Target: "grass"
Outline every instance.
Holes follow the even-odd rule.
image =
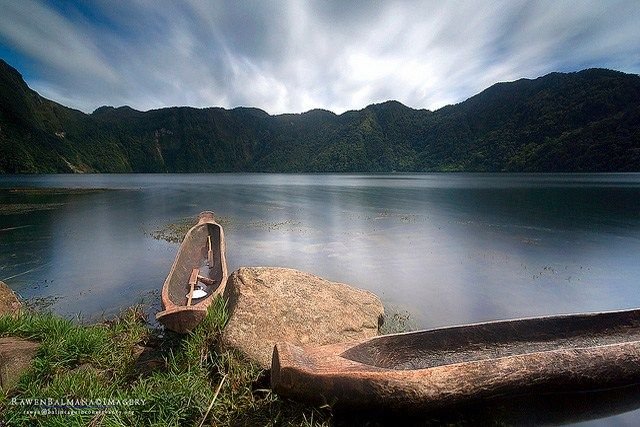
[[[70,197],[81,195],[98,193],[112,190],[96,188],[12,188],[10,189],[0,189],[0,215],[15,215],[24,214],[36,211],[57,209],[68,203]]]
[[[70,195],[87,194],[91,194],[110,191],[115,191],[110,189],[104,188],[61,188],[39,187],[29,187],[27,188],[12,188],[7,191],[10,193],[18,194],[35,195]]]
[[[165,224],[149,233],[155,240],[162,240],[173,243],[180,243],[183,239],[190,228],[192,228],[198,221],[198,216],[190,216],[181,218],[171,223]],[[220,217],[216,216],[216,221],[223,227],[228,229],[232,224],[231,218],[225,217]]]
[[[40,210],[53,210],[58,208],[64,205],[64,203],[4,203],[0,205],[0,215],[6,215],[21,214],[28,213]]]
[[[247,227],[256,228],[265,231],[287,230],[303,232],[305,228],[299,222],[288,220],[278,221],[252,220],[248,222],[240,222],[239,220],[215,215],[216,220],[224,229],[228,230],[234,227]],[[173,222],[164,224],[151,231],[145,233],[157,240],[163,240],[172,243],[180,243],[190,228],[196,224],[198,219],[196,215],[177,219]]]
[[[31,425],[56,426],[123,426],[244,425],[328,425],[331,420],[330,412],[279,398],[269,390],[265,372],[232,352],[219,349],[221,331],[228,320],[223,300],[219,298],[211,307],[203,323],[189,335],[179,335],[150,328],[144,318],[142,307],[132,307],[114,320],[95,325],[81,325],[53,314],[23,313],[16,316],[0,316],[0,336],[18,336],[40,341],[41,346],[30,370],[22,376],[16,390],[0,395],[0,425],[14,426]],[[43,409],[41,405],[15,404],[30,399],[50,399],[58,399],[52,403],[65,405],[69,399],[85,399],[82,403],[109,402],[99,408],[92,407],[84,413],[76,406],[66,409],[69,413],[54,415],[33,414],[28,411]]]
[[[152,231],[150,234],[155,240],[164,240],[173,243],[180,243],[189,229],[195,225],[197,221],[197,215],[183,218],[171,223],[165,224],[159,228]]]

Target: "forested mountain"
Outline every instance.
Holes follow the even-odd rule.
[[[0,59],[0,173],[109,172],[213,172],[236,171],[311,172],[475,171],[640,171],[640,76],[602,69],[591,69],[575,73],[554,73],[536,79],[497,84],[459,104],[445,107],[436,111],[416,110],[392,101],[337,115],[325,110],[314,110],[301,114],[269,115],[260,109],[246,108],[235,109],[174,107],[142,112],[126,107],[100,107],[90,115],[68,108],[42,97],[30,89],[16,70]]]

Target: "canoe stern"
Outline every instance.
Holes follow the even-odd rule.
[[[191,331],[199,324],[203,321],[207,313],[206,307],[202,309],[197,309],[193,307],[176,307],[172,309],[161,311],[156,314],[156,320],[162,324],[165,328],[178,333],[187,333]]]

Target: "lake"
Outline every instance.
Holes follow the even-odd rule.
[[[283,266],[302,270],[375,292],[390,312],[403,314],[416,329],[490,320],[576,312],[625,309],[640,306],[640,174],[444,174],[332,175],[241,174],[137,175],[70,175],[0,176],[0,278],[24,298],[40,299],[48,308],[64,315],[92,319],[117,313],[123,307],[139,302],[150,305],[149,312],[159,309],[159,292],[179,245],[154,238],[154,231],[204,210],[212,210],[224,220],[229,271],[245,266]],[[16,188],[100,188],[108,191],[55,194],[44,191],[10,191]],[[640,420],[636,411],[608,419],[617,424]]]

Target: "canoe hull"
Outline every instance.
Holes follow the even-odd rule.
[[[274,350],[271,375],[272,388],[280,395],[317,404],[331,404],[335,409],[388,410],[409,413],[437,411],[515,395],[563,392],[577,392],[626,386],[640,382],[640,341],[635,340],[591,346],[559,345],[554,349],[493,357],[489,354],[470,360],[432,366],[418,369],[383,367],[354,360],[354,349],[372,348],[377,351],[385,347],[369,343],[385,342],[385,346],[410,339],[413,334],[397,334],[354,343],[338,344],[313,348],[301,348],[285,343],[278,343]],[[475,331],[517,327],[522,325],[508,322],[495,322],[491,324],[468,326]],[[613,313],[610,318],[627,318],[633,324],[640,313],[635,311]],[[436,336],[456,332],[464,335],[466,330],[444,329],[432,331]],[[551,324],[570,324],[571,317],[551,318]],[[376,354],[374,359],[362,356],[363,360],[384,360],[384,355]],[[414,335],[421,339],[430,338],[423,331]],[[626,337],[629,324],[625,324],[620,333]],[[601,314],[586,318],[596,321]]]
[[[162,305],[164,310],[156,314],[156,320],[169,330],[179,333],[186,333],[191,331],[204,320],[209,307],[216,297],[224,292],[228,275],[226,261],[226,248],[223,229],[215,220],[212,212],[201,212],[197,223],[187,232],[181,244],[171,269],[164,283],[162,290]],[[195,268],[198,268],[203,279],[215,284],[205,298],[189,300],[189,277]]]
[[[174,332],[183,334],[191,331],[203,321],[207,313],[207,308],[205,307],[192,308],[180,307],[173,310],[165,310],[156,314],[156,319],[166,328]]]
[[[615,345],[611,348],[562,350],[503,358],[499,361],[482,361],[414,371],[367,371],[347,374],[343,373],[321,372],[311,369],[300,368],[301,363],[307,364],[314,359],[287,344],[278,344],[274,352],[272,370],[272,388],[280,395],[319,405],[329,404],[336,408],[371,410],[384,409],[413,412],[432,411],[471,404],[478,401],[512,395],[557,392],[574,392],[619,387],[640,382],[640,342]]]

